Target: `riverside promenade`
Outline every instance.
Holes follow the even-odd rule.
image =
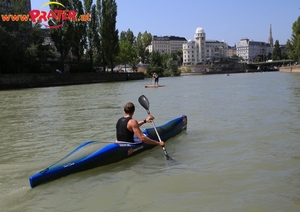
[[[288,66],[280,67],[279,70],[281,72],[296,73],[300,73],[300,65],[292,65]]]

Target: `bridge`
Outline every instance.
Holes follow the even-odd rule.
[[[278,69],[278,66],[284,66],[290,64],[290,65],[295,61],[288,59],[284,59],[286,60],[279,60],[269,61],[271,60],[264,62],[260,62],[248,64],[249,67],[256,68],[258,70],[274,69]]]

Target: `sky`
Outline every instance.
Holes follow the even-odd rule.
[[[116,28],[121,32],[130,29],[136,37],[140,31],[142,34],[146,31],[152,35],[163,36],[177,36],[186,38],[188,40],[194,40],[194,33],[198,27],[203,28],[206,34],[206,40],[214,40],[225,41],[229,46],[237,45],[242,38],[248,38],[249,40],[267,42],[269,37],[270,29],[270,25],[272,25],[272,33],[274,44],[277,39],[280,44],[286,44],[286,41],[291,38],[293,23],[297,20],[300,15],[300,0],[236,0],[178,0],[116,0],[118,11]],[[31,0],[32,9],[41,9],[41,6],[49,0]],[[42,10],[47,10],[45,6]]]

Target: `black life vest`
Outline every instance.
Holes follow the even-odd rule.
[[[116,136],[118,141],[133,142],[134,144],[134,134],[133,132],[128,130],[127,128],[127,124],[131,117],[128,117],[126,118],[123,117],[119,119],[116,125]]]

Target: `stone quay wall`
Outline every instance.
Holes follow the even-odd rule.
[[[281,72],[296,73],[300,73],[300,65],[292,65],[288,66],[284,66],[279,68],[280,73]]]
[[[144,79],[144,73],[130,73],[104,72],[99,73],[71,73],[61,74],[57,73],[51,74],[11,74],[13,75],[0,74],[0,90],[19,89],[25,88],[44,87],[64,86],[69,85],[86,84],[93,83],[112,82],[123,81],[136,80],[140,80]]]

